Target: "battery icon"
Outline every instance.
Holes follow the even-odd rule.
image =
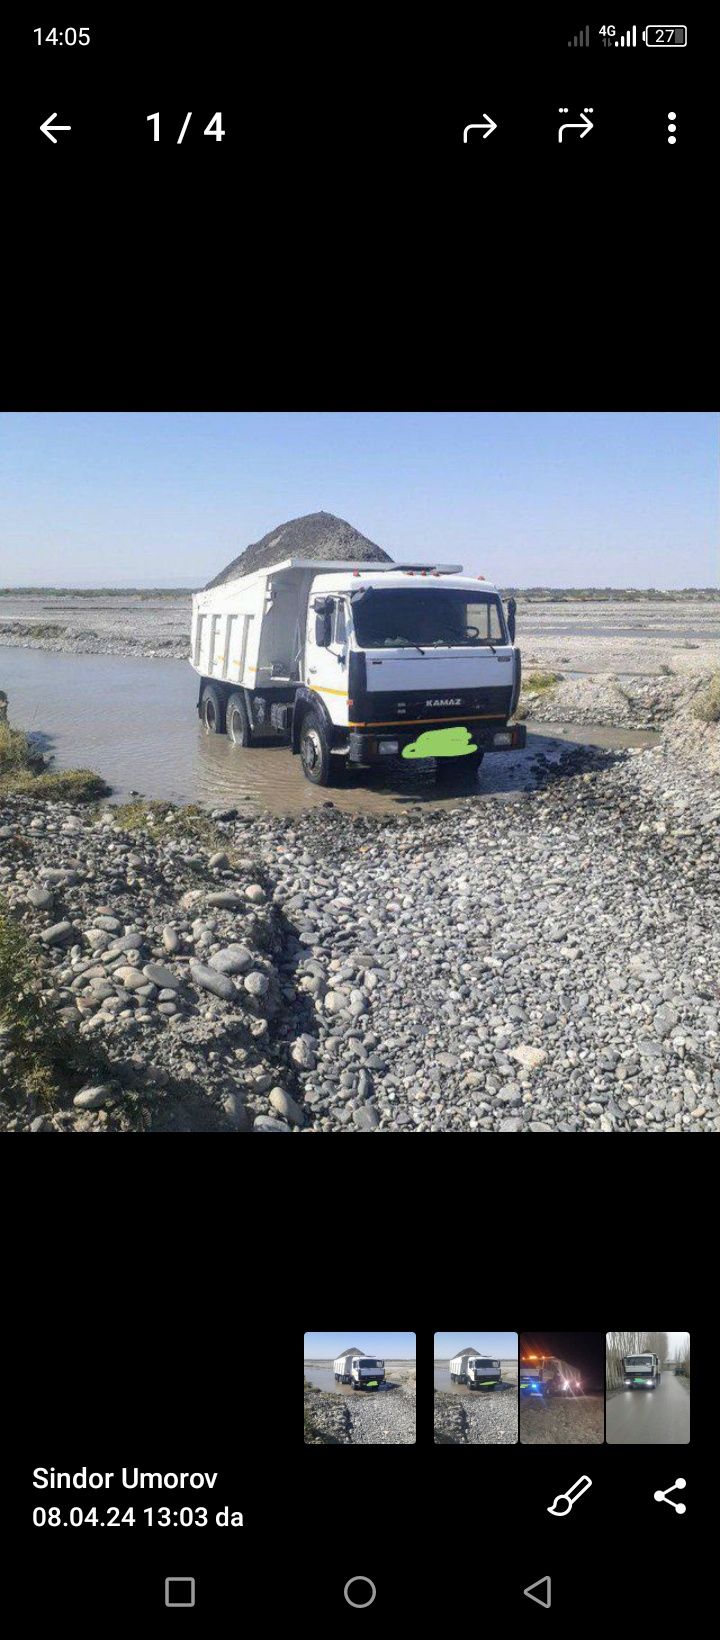
[[[643,39],[646,45],[652,47],[685,47],[687,43],[687,27],[683,25],[647,25],[643,31]]]

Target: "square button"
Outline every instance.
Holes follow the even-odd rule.
[[[166,1607],[195,1607],[195,1578],[167,1577],[165,1581],[165,1601]]]

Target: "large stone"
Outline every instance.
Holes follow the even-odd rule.
[[[142,970],[138,967],[127,965],[123,965],[113,970],[113,978],[121,981],[125,989],[135,991],[145,986],[147,982]]]
[[[231,1092],[222,1099],[223,1109],[228,1119],[238,1131],[248,1131],[251,1125],[248,1111],[239,1096],[235,1092]]]
[[[295,1125],[299,1126],[303,1124],[304,1118],[303,1111],[296,1101],[282,1087],[274,1087],[269,1095],[269,1102],[279,1115],[286,1118]]]
[[[259,884],[251,884],[246,886],[244,891],[246,899],[255,904],[259,904],[265,901],[266,897],[264,889]]]
[[[246,975],[243,982],[245,990],[251,995],[255,997],[260,997],[265,996],[269,988],[269,979],[267,975],[261,971],[257,970]]]
[[[334,1015],[342,1012],[348,1010],[348,999],[343,993],[332,991],[328,991],[324,999],[324,1007],[327,1012]]]
[[[291,1061],[300,1068],[311,1070],[315,1068],[316,1062],[316,1056],[312,1041],[305,1036],[301,1036],[291,1043],[289,1052]]]
[[[106,1104],[112,1091],[109,1085],[93,1085],[80,1090],[74,1097],[73,1102],[74,1106],[84,1109],[94,1109]]]
[[[262,1115],[255,1118],[253,1125],[255,1131],[284,1132],[290,1132],[291,1130],[287,1124],[275,1118],[268,1116]]]
[[[378,1127],[380,1119],[376,1110],[371,1104],[365,1103],[353,1111],[352,1121],[360,1130],[373,1131]]]
[[[222,973],[233,975],[246,972],[251,966],[254,959],[251,952],[244,946],[239,944],[226,947],[215,953],[209,960],[209,966]]]
[[[103,915],[95,915],[94,920],[94,926],[98,928],[117,935],[123,931],[123,923],[115,916],[105,914]]]
[[[526,1045],[521,1045],[516,1048],[508,1050],[508,1057],[515,1059],[523,1068],[533,1071],[546,1061],[547,1057],[546,1050]]]
[[[172,954],[179,949],[180,942],[178,934],[174,927],[167,925],[162,929],[162,942],[164,947],[168,954]]]
[[[230,1001],[237,999],[238,993],[230,977],[202,963],[192,960],[189,965],[191,976],[196,985],[224,1000]]]
[[[106,932],[100,929],[90,928],[85,933],[85,940],[91,950],[98,952],[106,950],[111,946],[111,936]]]
[[[144,966],[143,971],[146,978],[154,984],[161,988],[168,988],[176,991],[180,985],[180,979],[166,967],[158,963],[151,962]]]
[[[210,893],[207,897],[208,904],[221,909],[236,909],[242,907],[245,903],[242,895],[236,891],[232,890],[228,890]]]
[[[31,887],[27,892],[26,899],[35,909],[42,910],[50,909],[52,907],[54,898],[52,892],[48,889],[40,887]]]
[[[61,944],[67,941],[73,936],[75,931],[72,923],[68,921],[62,921],[41,932],[40,938],[46,945],[51,946]]]

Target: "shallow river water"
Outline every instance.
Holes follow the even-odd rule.
[[[132,795],[218,807],[254,803],[276,814],[290,814],[331,801],[342,810],[397,813],[413,802],[443,807],[466,803],[469,797],[509,796],[524,789],[531,757],[541,751],[550,757],[559,745],[638,746],[654,743],[655,734],[616,729],[528,724],[527,751],[486,757],[472,792],[463,778],[439,796],[431,769],[348,771],[331,790],[312,787],[302,774],[300,762],[287,747],[273,744],[244,749],[236,747],[224,736],[207,735],[200,726],[196,710],[198,679],[184,661],[59,653],[0,646],[0,685],[8,695],[11,726],[35,734],[58,768],[87,767],[102,775],[113,788],[113,799],[125,801]]]

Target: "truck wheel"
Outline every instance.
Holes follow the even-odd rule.
[[[245,701],[242,695],[236,691],[231,694],[227,702],[225,714],[227,734],[234,744],[245,747],[249,746],[252,741],[252,736]]]
[[[311,783],[321,786],[328,786],[332,781],[333,775],[332,760],[325,725],[318,712],[310,710],[303,719],[300,732],[300,756],[304,774]]]
[[[200,706],[200,714],[203,725],[208,733],[220,734],[225,732],[225,706],[221,692],[212,685],[205,685],[202,691]]]

